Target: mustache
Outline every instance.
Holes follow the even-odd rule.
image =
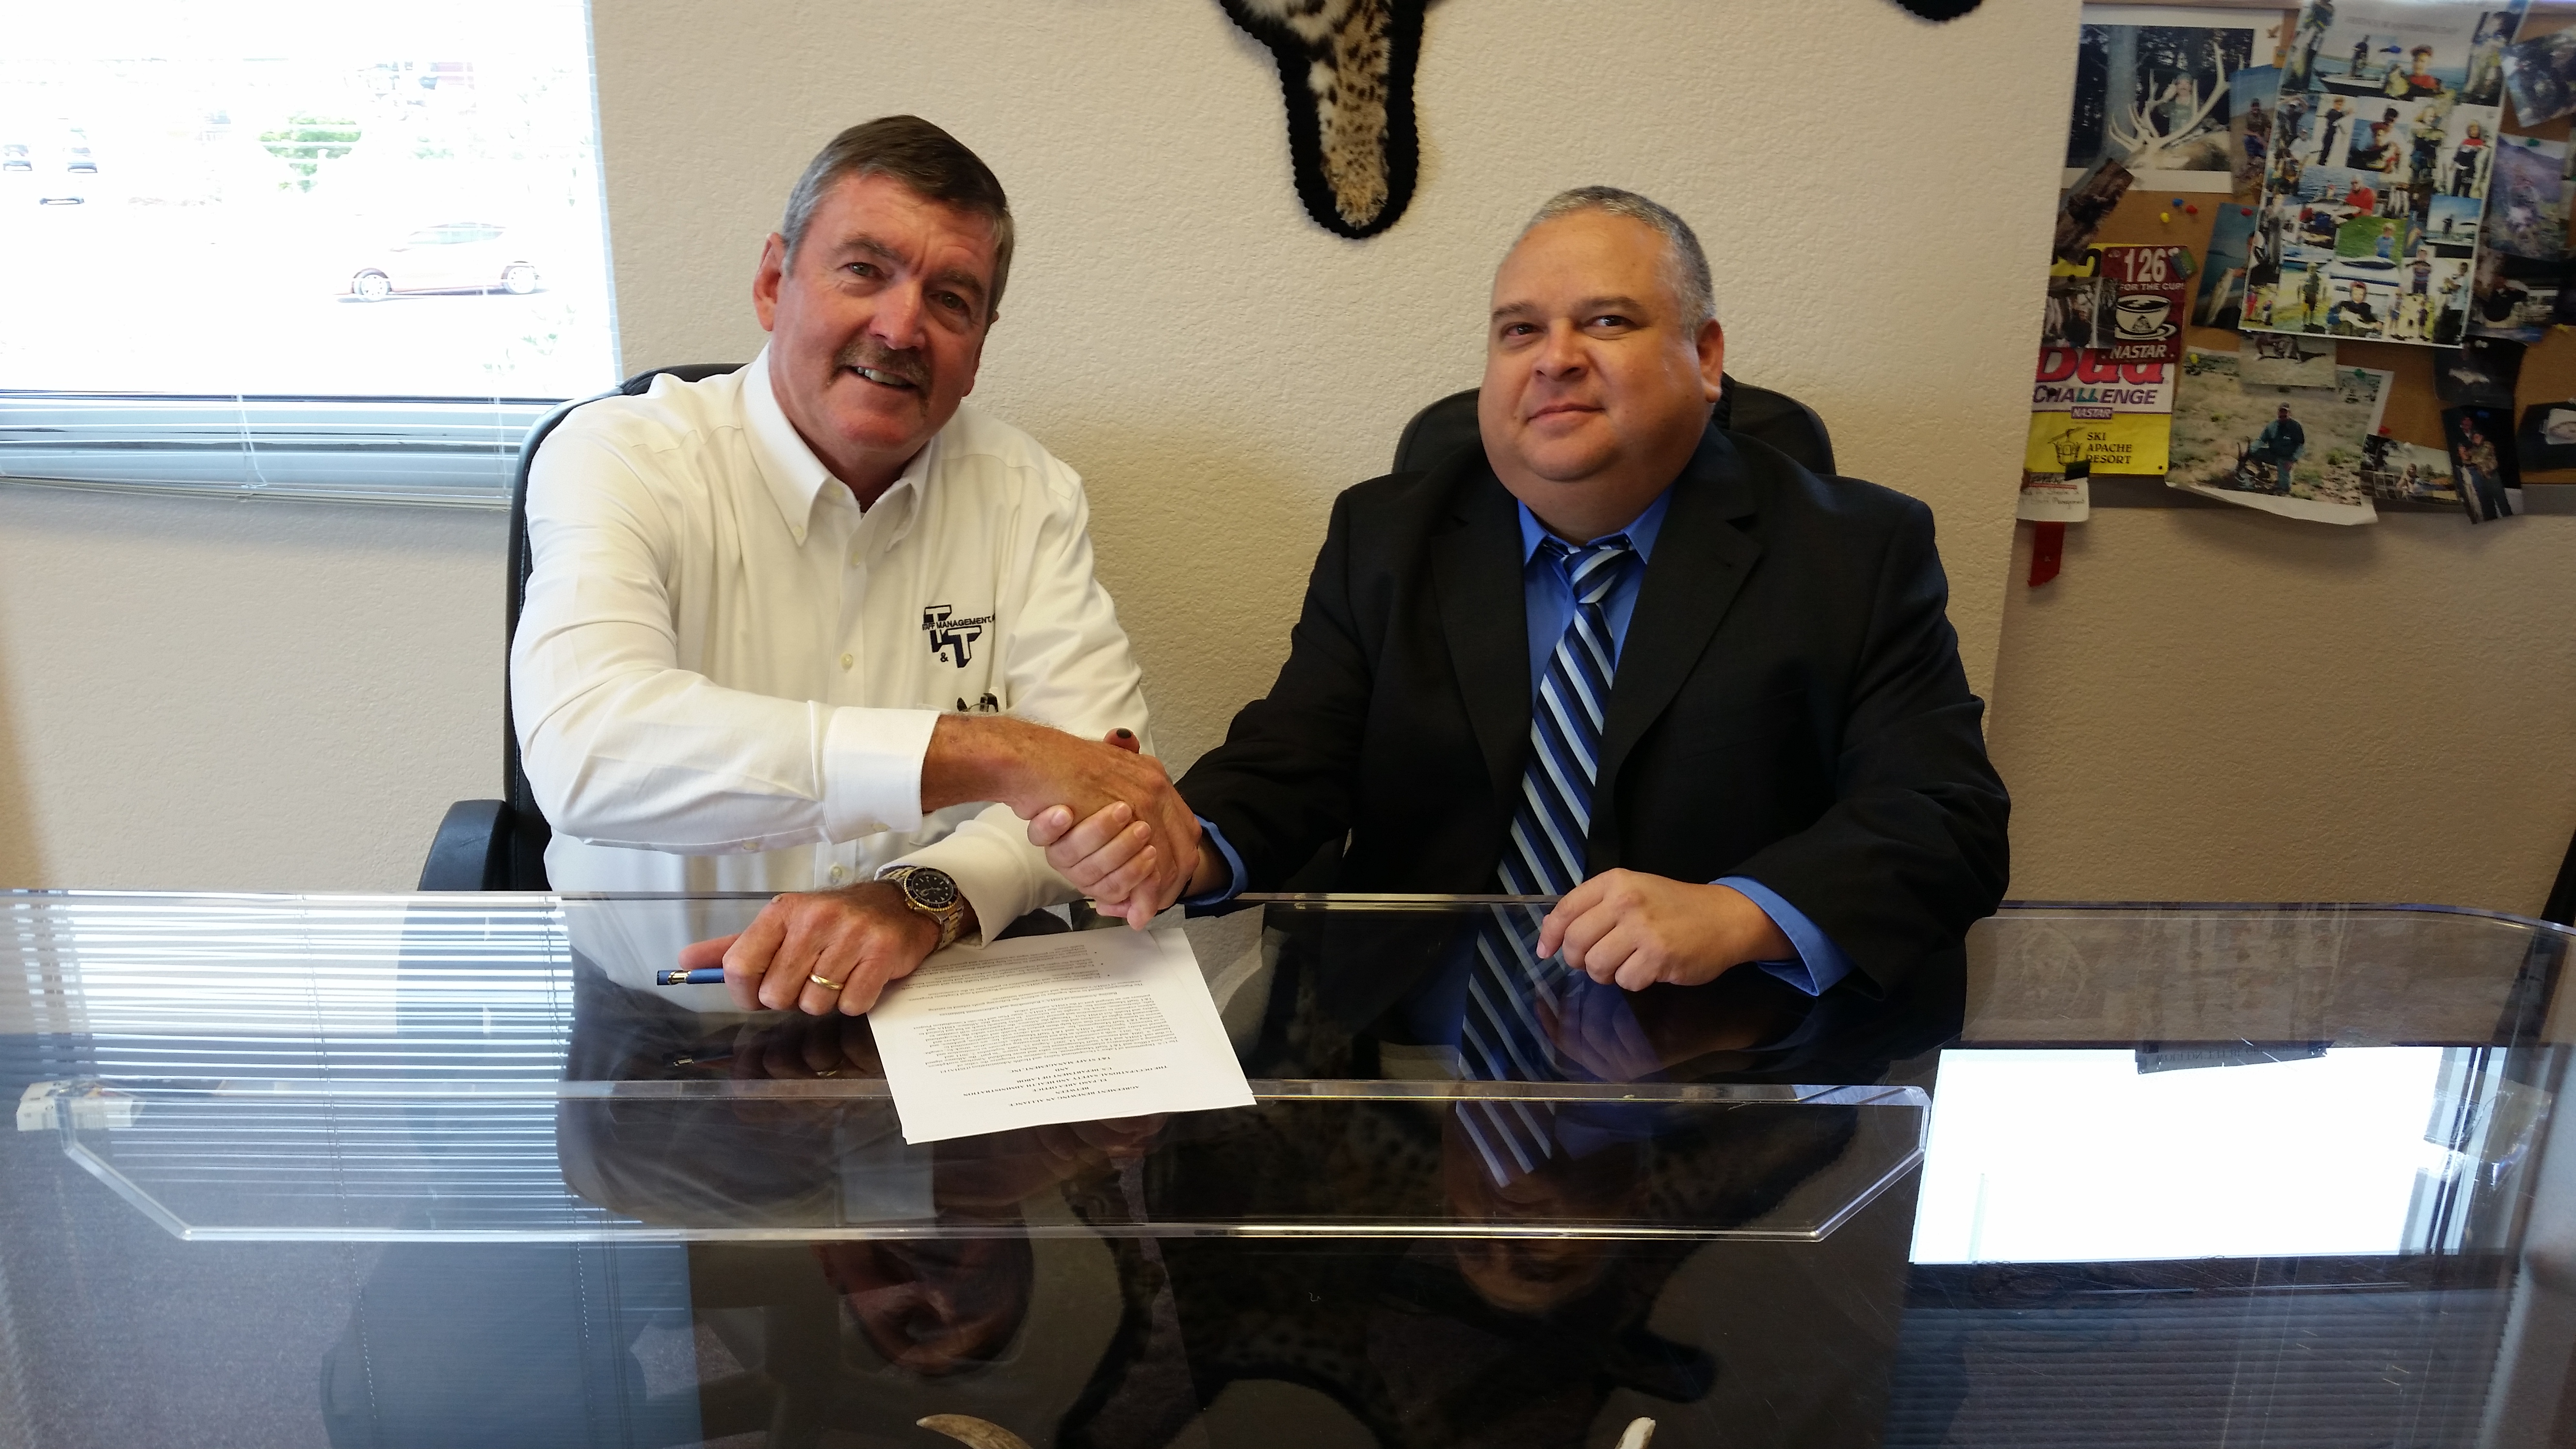
[[[889,349],[871,339],[862,339],[845,346],[834,357],[835,369],[861,367],[895,376],[917,387],[926,389],[930,380],[931,370],[926,356],[918,349]]]

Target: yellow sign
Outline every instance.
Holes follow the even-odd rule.
[[[2078,420],[2065,411],[2031,413],[2024,467],[2027,472],[2061,474],[2074,462],[2086,462],[2094,473],[2159,475],[2167,472],[2171,417],[2163,413],[2122,414],[2106,418]]]

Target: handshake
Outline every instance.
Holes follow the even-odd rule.
[[[1225,884],[1224,867],[1158,760],[1143,754],[1136,735],[1121,728],[1101,743],[1004,716],[942,715],[935,728],[920,774],[923,812],[974,802],[1000,801],[1027,822],[1028,837],[1055,867],[1105,911],[1140,929],[1179,898]],[[684,947],[677,964],[685,970],[722,966],[727,987],[739,1008],[864,1014],[889,982],[907,975],[940,943],[942,924],[906,906],[896,884],[873,881],[838,889],[786,894],[774,898],[744,931]],[[967,930],[999,930],[1009,922],[974,922],[968,902]]]
[[[1121,727],[1097,745],[1057,730],[1000,717],[943,716],[923,772],[924,809],[971,799],[998,799],[1026,821],[1028,837],[1060,873],[1091,897],[1097,907],[1139,929],[1184,895],[1197,894],[1223,883],[1222,865],[1158,759],[1142,754],[1139,738]],[[973,739],[951,758],[985,783],[933,777],[944,756],[940,736]]]

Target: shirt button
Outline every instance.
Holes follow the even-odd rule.
[[[840,667],[846,671],[854,668],[854,655],[850,653],[844,653],[839,660]]]
[[[848,878],[849,872],[846,866],[836,864],[830,870],[828,874],[831,881],[836,884],[843,882]]]

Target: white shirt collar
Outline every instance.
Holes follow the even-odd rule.
[[[800,542],[810,524],[815,500],[828,486],[855,506],[855,499],[810,448],[785,415],[772,390],[767,345],[742,371],[743,412],[755,462],[783,517]],[[892,516],[907,524],[917,495],[940,443],[936,434],[908,463],[896,482],[879,498],[876,508],[900,501]],[[898,526],[895,536],[909,530]]]

